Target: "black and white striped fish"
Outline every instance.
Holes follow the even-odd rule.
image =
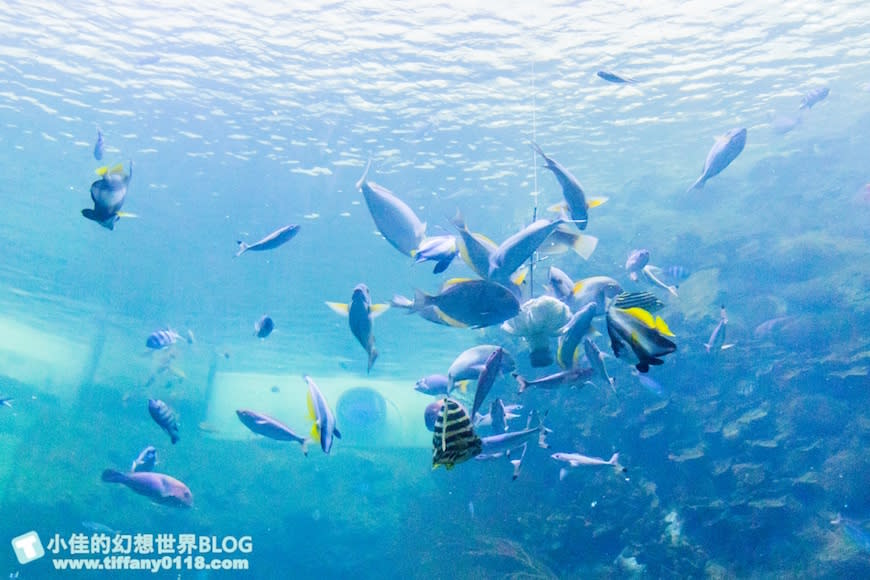
[[[471,419],[466,409],[457,400],[445,397],[435,421],[433,440],[433,469],[443,464],[448,471],[456,464],[466,461],[480,454],[482,449],[482,444],[480,439],[474,432]]]

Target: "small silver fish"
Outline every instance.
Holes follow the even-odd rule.
[[[717,138],[706,159],[702,173],[687,192],[702,188],[709,179],[717,175],[732,163],[744,149],[747,135],[747,128],[737,128],[729,130],[725,135]]]
[[[130,471],[133,472],[148,472],[153,471],[157,461],[157,453],[155,447],[149,445],[141,451],[132,464]]]
[[[612,467],[618,472],[627,472],[627,469],[619,463],[619,453],[614,453],[608,461],[601,458],[587,456],[577,453],[570,453],[558,452],[551,455],[554,460],[565,462],[572,468],[583,466],[608,466]],[[564,479],[567,474],[568,470],[564,468],[560,470],[560,481]]]
[[[300,226],[295,224],[291,224],[276,230],[260,240],[252,244],[248,244],[242,240],[237,241],[238,246],[238,250],[235,256],[237,257],[248,251],[266,251],[274,249],[284,244],[292,239],[298,233]]]

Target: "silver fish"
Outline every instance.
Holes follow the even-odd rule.
[[[608,466],[612,467],[618,472],[627,472],[627,469],[619,463],[619,453],[614,453],[608,461],[601,458],[587,456],[577,453],[570,453],[558,452],[551,455],[554,460],[565,462],[572,468],[583,466]],[[563,467],[560,471],[560,480],[563,480],[567,474],[567,469]]]
[[[652,284],[666,290],[675,297],[678,297],[677,289],[675,286],[669,285],[662,281],[657,275],[660,269],[650,265],[646,265],[640,270],[646,280]]]
[[[336,425],[336,419],[325,398],[312,378],[307,375],[302,376],[308,385],[308,405],[310,418],[314,421],[311,432],[312,439],[318,440],[324,453],[329,453],[334,441],[333,437],[341,439],[341,435]]]
[[[413,257],[413,253],[419,247],[425,236],[426,224],[420,221],[411,208],[397,197],[390,191],[376,183],[367,181],[367,175],[371,165],[369,161],[363,174],[355,186],[362,192],[371,215],[378,229],[387,241],[396,249],[407,256]]]
[[[701,176],[695,182],[688,190],[689,193],[694,190],[703,188],[707,180],[717,175],[733,162],[742,151],[746,143],[747,131],[745,128],[736,128],[730,130],[724,135],[716,139],[714,144],[707,156]]]
[[[153,471],[157,461],[157,453],[155,448],[150,445],[143,449],[131,465],[130,472],[148,472]]]
[[[248,244],[243,241],[237,241],[238,246],[238,250],[235,256],[237,257],[248,251],[266,251],[274,249],[284,244],[292,239],[298,233],[300,226],[295,224],[291,224],[276,230],[260,240],[252,244]]]
[[[248,429],[255,433],[271,439],[282,441],[293,441],[301,444],[303,454],[307,456],[308,452],[307,446],[310,439],[295,432],[286,425],[275,419],[265,414],[256,412],[248,409],[239,409],[236,412],[238,418]]]
[[[354,288],[350,304],[330,302],[326,303],[332,310],[340,314],[348,316],[349,325],[352,333],[365,350],[368,356],[367,372],[369,373],[379,353],[375,347],[375,338],[373,332],[373,319],[384,312],[389,308],[389,304],[372,304],[369,288],[364,284],[359,284]]]
[[[488,436],[481,439],[481,451],[483,455],[490,456],[494,456],[507,453],[512,450],[523,446],[537,438],[539,447],[547,448],[546,435],[552,431],[544,426],[543,419],[538,418],[537,414],[533,412],[529,418],[529,425],[536,421],[536,425],[520,431],[510,432]]]
[[[417,249],[412,252],[412,255],[415,259],[415,263],[419,263],[423,261],[432,261],[437,262],[432,273],[437,274],[443,272],[452,262],[459,250],[458,250],[456,237],[452,235],[443,235],[427,238],[422,241]]]
[[[133,174],[133,162],[129,161],[129,174],[124,174],[123,165],[119,164],[111,168],[105,167],[97,170],[101,178],[93,182],[90,189],[91,197],[94,205],[93,209],[86,208],[81,210],[82,215],[86,218],[93,221],[110,230],[114,230],[114,224],[122,217],[133,217],[133,214],[121,212],[127,194],[128,186]]]
[[[604,355],[595,343],[587,337],[583,339],[584,350],[588,361],[597,374],[607,381],[612,391],[615,391],[615,380],[608,375],[604,361]]]
[[[592,368],[584,367],[575,367],[568,370],[562,371],[536,379],[532,380],[527,379],[515,372],[512,373],[518,384],[520,393],[524,392],[528,389],[533,387],[547,389],[554,389],[566,386],[572,386],[580,384],[592,376],[594,372]]]
[[[710,353],[716,350],[724,350],[734,345],[726,345],[725,343],[728,320],[725,307],[723,304],[720,309],[720,319],[710,336],[709,340],[704,345],[706,352]]]

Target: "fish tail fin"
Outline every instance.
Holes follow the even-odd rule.
[[[597,237],[589,235],[581,234],[576,237],[576,238],[571,247],[575,253],[585,260],[589,259],[597,247],[599,241]]]
[[[614,466],[618,464],[619,456],[619,452],[615,452],[608,461],[607,463]]]
[[[409,314],[413,306],[413,301],[410,299],[404,296],[396,294],[393,297],[390,302],[392,306],[409,310]]]
[[[466,230],[466,224],[463,216],[458,208],[455,216],[451,220],[452,224],[459,230]]]
[[[421,290],[415,288],[415,294],[414,299],[409,309],[411,313],[412,312],[418,312],[425,308],[427,301],[427,295]]]
[[[247,250],[249,246],[244,242],[240,240],[237,241],[238,246],[238,250],[236,254],[235,253],[235,257],[237,257],[243,254]]]
[[[355,185],[356,189],[360,189],[365,181],[366,181],[367,175],[371,166],[372,162],[371,157],[367,163],[366,167],[362,175]]]
[[[368,374],[373,366],[379,354],[376,348],[372,346],[369,352],[368,360],[367,373]]]
[[[523,393],[528,387],[528,381],[518,373],[512,371],[512,375],[518,383],[518,392]]]
[[[103,472],[101,477],[102,481],[112,483],[124,483],[127,479],[127,475],[123,473],[113,469],[107,469],[103,471]]]
[[[568,473],[568,469],[566,468],[561,468],[559,472],[559,481],[563,481],[567,475]]]
[[[179,435],[172,433],[171,435],[170,433],[171,443],[171,444],[175,445],[180,439]]]
[[[303,453],[307,458],[308,454],[308,443],[312,440],[309,438],[305,438],[301,443],[301,448]]]

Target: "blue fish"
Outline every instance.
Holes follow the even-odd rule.
[[[95,160],[102,160],[104,153],[104,141],[102,132],[97,128],[97,137],[94,148],[93,153]]]
[[[471,417],[474,417],[494,384],[500,373],[504,356],[504,348],[498,347],[489,355],[479,375],[472,407]]]
[[[274,329],[274,322],[268,315],[264,315],[254,324],[255,335],[260,338],[265,338],[269,336]]]
[[[113,230],[116,222],[122,217],[135,217],[135,215],[120,211],[126,198],[129,183],[132,177],[133,169],[133,162],[129,161],[130,169],[128,174],[124,173],[123,165],[119,164],[113,167],[101,167],[96,171],[101,178],[93,182],[90,189],[91,197],[94,205],[93,209],[87,208],[81,210],[81,214],[87,219],[97,222],[106,229]]]
[[[426,224],[420,221],[411,208],[397,197],[390,191],[376,183],[367,181],[367,175],[371,165],[370,160],[364,173],[356,185],[362,192],[371,215],[378,229],[387,241],[396,249],[407,256],[413,256],[414,251],[418,249],[425,236]]]
[[[534,253],[547,237],[555,231],[566,220],[559,219],[551,221],[540,219],[507,238],[490,256],[488,277],[492,280],[506,285],[511,283],[511,275],[521,267]]]
[[[631,78],[622,76],[608,71],[600,70],[595,74],[600,78],[606,81],[617,84],[636,83],[637,81]]]
[[[422,378],[418,380],[414,388],[415,391],[425,394],[434,396],[447,395],[449,380],[446,375],[434,374]]]
[[[133,472],[148,472],[153,471],[157,461],[157,453],[154,447],[149,445],[141,451],[132,464],[130,471]]]
[[[307,446],[309,439],[296,433],[286,425],[275,419],[265,414],[246,409],[235,410],[238,418],[248,429],[255,433],[271,439],[282,441],[293,441],[301,444],[303,453],[306,457],[308,453]]]
[[[183,508],[190,508],[193,504],[193,496],[189,488],[182,482],[168,475],[153,472],[129,473],[124,473],[111,469],[106,469],[102,475],[102,481],[110,483],[121,483],[137,493],[147,497],[160,504]]]
[[[329,454],[335,437],[340,439],[341,435],[336,425],[336,420],[333,412],[319,388],[309,375],[302,376],[309,386],[307,401],[310,418],[314,421],[311,431],[311,435],[312,439],[319,441],[323,452]]]
[[[688,190],[702,189],[707,180],[717,175],[732,163],[744,149],[748,130],[744,128],[735,128],[718,138],[709,152],[701,175]]]
[[[238,246],[238,250],[235,256],[237,257],[248,251],[266,251],[274,249],[284,244],[292,239],[298,232],[301,226],[294,224],[289,224],[271,233],[262,239],[252,244],[248,244],[242,241],[237,241]]]
[[[443,316],[451,321],[450,326],[465,325],[474,328],[482,328],[501,323],[519,314],[520,305],[516,295],[507,288],[499,284],[485,280],[455,280],[444,286],[438,295],[427,295],[418,289],[415,293],[415,298],[409,310],[413,312],[423,312],[426,308],[433,307],[437,308]]]
[[[12,405],[10,401],[14,400],[14,398],[10,397],[0,397],[0,407],[5,407],[12,408]]]
[[[807,110],[812,108],[816,104],[823,100],[828,96],[830,91],[828,87],[819,87],[808,92],[803,97],[799,110]]]
[[[537,143],[531,142],[533,149],[544,159],[546,166],[554,175],[562,188],[563,195],[570,219],[581,230],[585,230],[588,223],[588,209],[600,205],[605,202],[605,197],[587,201],[586,195],[579,181],[563,166],[545,154]]]
[[[375,347],[375,338],[373,332],[373,319],[384,312],[389,308],[390,304],[372,304],[369,289],[365,284],[358,284],[354,289],[350,304],[331,302],[325,302],[332,310],[339,314],[348,316],[349,325],[352,333],[368,354],[368,362],[367,371],[369,373],[379,353]]]
[[[175,331],[171,329],[163,329],[152,332],[146,339],[146,347],[148,348],[157,350],[166,348],[173,344],[175,344],[181,336]]]
[[[180,439],[179,432],[179,426],[175,412],[162,400],[149,399],[148,406],[149,412],[154,421],[169,435],[173,446]]]
[[[475,273],[482,278],[487,278],[489,274],[491,254],[499,247],[491,240],[482,234],[471,232],[468,228],[461,213],[457,211],[456,215],[452,221],[458,232],[457,246],[460,256]]]

